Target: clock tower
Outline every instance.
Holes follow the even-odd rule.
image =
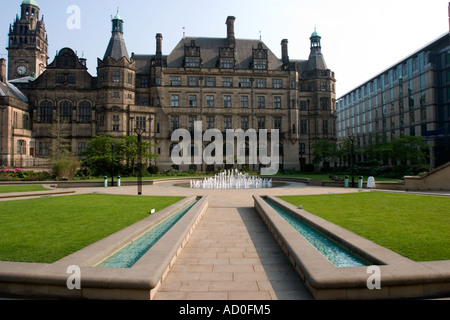
[[[10,27],[9,33],[8,58],[8,80],[11,80],[23,77],[30,76],[37,78],[45,69],[47,65],[48,55],[48,41],[43,18],[40,18],[40,8],[35,0],[24,0],[21,5],[21,17],[17,15],[15,21]]]

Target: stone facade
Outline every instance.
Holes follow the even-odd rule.
[[[47,158],[54,139],[50,133],[59,130],[70,138],[72,151],[77,154],[85,148],[90,138],[96,135],[133,135],[136,128],[145,129],[143,137],[154,144],[154,153],[160,155],[155,161],[162,171],[172,167],[171,151],[176,141],[171,141],[173,131],[180,128],[192,130],[195,121],[202,121],[203,131],[214,127],[224,133],[226,129],[280,130],[280,167],[286,169],[302,169],[313,161],[312,145],[322,139],[336,141],[335,115],[336,105],[334,73],[327,67],[321,51],[321,38],[316,31],[310,36],[311,54],[307,60],[291,60],[288,54],[288,40],[281,41],[281,60],[260,40],[244,40],[235,38],[235,17],[228,17],[226,21],[226,38],[183,38],[169,55],[162,55],[163,34],[156,34],[156,54],[133,54],[129,57],[123,34],[123,19],[117,14],[112,20],[112,36],[103,59],[98,59],[97,77],[91,76],[87,71],[85,58],[79,58],[73,50],[66,48],[59,51],[53,62],[46,67],[44,72],[21,89],[28,96],[33,136],[36,141],[35,156],[41,158]],[[183,164],[178,169],[212,170],[222,166],[212,167]],[[31,5],[38,19],[39,9],[35,1],[23,1],[22,12]],[[236,146],[235,154],[248,151],[248,145]],[[14,70],[10,69],[10,77],[14,77]],[[259,170],[258,164],[249,169]]]

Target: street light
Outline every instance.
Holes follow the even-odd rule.
[[[354,167],[354,144],[355,136],[353,136],[352,133],[349,137],[351,144],[351,165],[352,183],[352,188],[356,187],[355,186],[355,182]]]
[[[142,134],[145,133],[145,129],[140,127],[136,127],[134,131],[135,131],[138,137],[138,195],[142,195]]]

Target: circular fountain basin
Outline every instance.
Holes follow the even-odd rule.
[[[271,188],[256,188],[240,189],[232,188],[212,189],[206,189],[200,188],[197,190],[224,190],[222,191],[231,190],[253,190],[272,189],[277,188],[284,187],[288,185],[288,183],[280,182],[273,182]],[[191,186],[189,182],[180,182],[182,183],[177,183],[172,186],[186,188],[191,189]],[[199,179],[199,181],[203,181],[204,180]]]

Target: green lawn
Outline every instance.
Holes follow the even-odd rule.
[[[52,263],[147,217],[152,209],[161,210],[183,199],[185,197],[146,197],[91,194],[15,201],[0,202],[0,260],[5,261],[47,263]]]
[[[3,193],[7,193],[26,192],[43,191],[50,190],[40,185],[18,185],[16,186],[0,186],[0,194]]]
[[[303,209],[377,243],[415,261],[450,260],[450,198],[418,195],[377,192],[366,192],[368,193],[344,194],[334,194],[314,196],[284,196],[280,198],[297,206],[303,205]]]

